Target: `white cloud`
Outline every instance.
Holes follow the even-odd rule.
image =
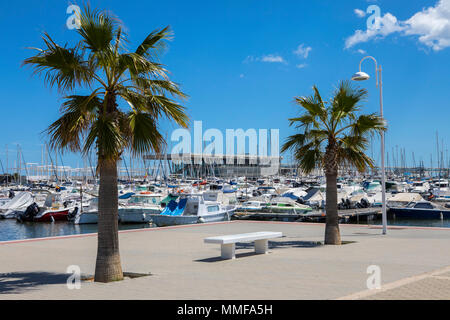
[[[361,18],[365,16],[366,14],[367,13],[362,10],[358,9],[354,9],[354,13],[359,17]]]
[[[281,56],[277,55],[269,54],[270,55],[265,55],[261,57],[261,61],[263,62],[276,63],[286,63],[286,61]]]
[[[358,49],[357,52],[361,54],[366,54],[366,51],[362,49]]]
[[[244,63],[248,63],[253,62],[255,61],[255,57],[253,56],[247,56],[243,62]]]
[[[409,19],[404,22],[406,27],[405,32],[406,35],[419,35],[419,41],[429,47],[436,51],[450,46],[450,0],[440,0],[438,4],[434,7],[430,7],[419,12],[414,15]]]
[[[244,63],[259,62],[278,63],[287,63],[282,56],[278,55],[270,54],[266,55],[264,55],[260,57],[248,56],[246,58],[243,62]]]
[[[421,11],[416,13],[410,18],[404,21],[398,21],[396,17],[390,13],[387,13],[379,19],[380,23],[380,28],[376,29],[358,30],[351,36],[345,40],[345,49],[349,48],[357,44],[369,41],[374,39],[383,38],[391,34],[396,33],[405,36],[419,36],[418,41],[436,51],[443,49],[450,46],[450,0],[439,0],[434,7],[429,7]]]
[[[308,57],[309,53],[312,49],[311,47],[307,46],[303,45],[305,44],[300,44],[294,52],[295,55],[302,57],[306,59]]]
[[[375,28],[367,29],[364,31],[358,30],[351,36],[346,39],[345,44],[345,48],[349,48],[353,46],[358,43],[362,43],[377,38],[382,38],[387,36],[395,32],[401,31],[405,28],[399,25],[397,18],[390,13],[386,13],[385,15],[379,18],[379,28]]]
[[[306,64],[299,64],[295,66],[299,69],[300,69],[304,68],[308,65]]]

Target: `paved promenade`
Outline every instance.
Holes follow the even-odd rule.
[[[123,270],[127,272],[148,273],[153,275],[105,284],[83,281],[80,289],[69,290],[66,285],[67,277],[66,270],[69,265],[79,265],[83,274],[94,274],[97,238],[96,234],[0,243],[0,299],[246,299],[450,299],[450,229],[389,227],[387,235],[381,235],[381,228],[357,225],[341,225],[342,240],[349,243],[341,246],[324,246],[319,243],[323,240],[324,224],[268,222],[233,221],[223,223],[176,227],[132,230],[119,232]],[[270,253],[265,255],[254,255],[252,244],[238,244],[236,248],[237,259],[233,260],[220,260],[220,245],[202,243],[205,237],[225,234],[244,233],[256,231],[281,231],[284,237],[269,242]],[[368,290],[366,283],[368,277],[367,268],[371,265],[380,266],[382,288]]]

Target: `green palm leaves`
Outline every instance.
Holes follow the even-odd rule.
[[[320,95],[317,87],[313,87],[313,95],[306,97],[296,97],[295,102],[305,111],[298,117],[289,119],[290,124],[303,131],[288,137],[282,147],[281,152],[292,150],[302,170],[307,174],[317,167],[326,168],[331,165],[325,156],[332,148],[333,158],[337,161],[337,165],[348,165],[353,166],[362,172],[374,165],[373,160],[364,153],[369,144],[369,136],[386,131],[386,125],[383,119],[376,114],[359,114],[361,103],[367,96],[367,90],[354,88],[348,81],[342,81],[339,85],[330,101],[324,101]]]
[[[48,127],[47,131],[50,136],[51,147],[64,150],[88,152],[94,147],[98,150],[100,159],[118,159],[126,147],[137,155],[154,151],[159,152],[165,141],[158,128],[158,122],[162,117],[172,120],[182,127],[187,127],[189,120],[184,107],[178,102],[187,97],[181,90],[179,85],[169,80],[166,69],[157,60],[166,47],[166,42],[173,37],[169,27],[152,31],[134,51],[126,51],[127,37],[123,31],[119,20],[108,13],[85,7],[80,16],[80,27],[77,31],[81,39],[74,47],[69,48],[58,45],[48,34],[43,34],[44,48],[37,49],[37,54],[24,60],[23,64],[32,66],[34,74],[40,74],[49,86],[56,87],[63,93],[72,92],[65,97],[61,109],[62,116]],[[90,95],[75,95],[72,91],[89,89]]]

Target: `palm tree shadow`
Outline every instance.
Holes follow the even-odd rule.
[[[39,286],[57,284],[62,284],[66,283],[68,278],[71,274],[64,274],[45,272],[15,272],[11,273],[6,273],[0,274],[0,294],[15,294],[22,293],[28,290],[32,290]]]

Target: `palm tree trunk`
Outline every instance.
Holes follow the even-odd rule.
[[[338,211],[337,200],[337,174],[326,174],[326,219],[325,240],[325,244],[341,245]]]
[[[326,219],[325,240],[325,244],[340,245],[341,243],[337,200],[337,186],[338,164],[337,157],[338,155],[336,141],[333,139],[329,139],[329,144],[328,144],[325,156],[326,193]]]
[[[98,282],[110,282],[124,279],[120,260],[118,232],[118,199],[117,176],[117,161],[103,161],[99,160],[100,180],[98,210],[98,245],[97,256],[94,280]]]

